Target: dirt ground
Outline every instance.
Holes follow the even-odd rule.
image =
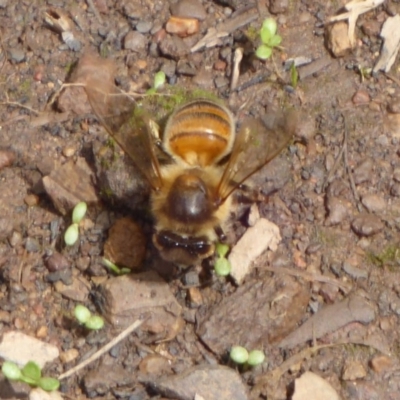
[[[293,383],[308,370],[322,377],[336,392],[341,399],[400,399],[399,353],[400,267],[400,63],[398,57],[388,73],[371,71],[379,58],[382,44],[381,27],[387,19],[400,13],[400,1],[387,1],[357,18],[354,47],[335,58],[327,48],[326,22],[345,5],[345,1],[273,0],[265,2],[194,0],[87,0],[0,0],[0,333],[20,331],[58,347],[61,356],[46,366],[45,375],[57,377],[94,353],[135,320],[144,320],[144,324],[97,360],[61,382],[60,393],[67,399],[288,399],[309,399],[317,389],[312,382],[302,398]],[[152,86],[155,73],[163,70],[171,87],[210,92],[222,99],[237,117],[238,126],[248,114],[257,117],[282,109],[295,109],[299,116],[294,138],[281,154],[253,177],[252,184],[259,194],[256,204],[259,214],[278,226],[282,240],[274,251],[264,251],[239,286],[233,279],[216,277],[210,268],[211,260],[182,271],[161,259],[151,244],[153,222],[148,207],[148,187],[129,160],[109,138],[93,113],[81,87],[58,91],[63,83],[70,82],[83,55],[91,53],[113,61],[116,86],[130,93],[143,94]],[[261,21],[272,13],[278,24],[278,33],[283,37],[281,48],[273,50],[273,58],[263,62],[254,57]],[[231,247],[250,227],[248,218],[251,202],[236,197],[227,234]],[[237,367],[226,357],[233,344],[264,351],[267,359],[260,367]],[[62,235],[71,222],[71,206],[81,199],[89,202],[88,214],[81,223],[78,244],[65,246]],[[73,309],[78,302],[107,317],[105,329],[89,332],[72,320]],[[171,14],[178,16],[177,28],[182,29],[179,16],[190,16],[200,23],[194,33],[182,38],[165,30]],[[134,272],[117,278],[102,265],[103,253],[116,260],[124,250]],[[1,399],[28,399],[29,386],[7,387],[3,379],[0,384]],[[230,90],[236,48],[244,49],[237,86]],[[194,47],[213,26],[223,33],[205,48]],[[288,60],[303,58],[307,63],[297,67],[299,81],[294,85]],[[117,220],[121,224],[112,244],[105,244]]]

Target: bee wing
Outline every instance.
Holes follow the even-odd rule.
[[[98,89],[92,85],[86,84],[85,89],[94,112],[107,131],[130,157],[150,183],[153,189],[158,190],[162,185],[162,178],[156,153],[156,142],[158,135],[156,124],[148,116],[145,112],[136,105],[134,101],[124,94],[119,92],[114,88],[110,90],[102,90]]]
[[[279,154],[291,140],[296,126],[297,117],[294,111],[286,113],[267,114],[262,119],[250,118],[246,119],[242,124],[236,136],[230,157],[225,169],[217,190],[218,200],[222,202],[241,184],[248,178]]]

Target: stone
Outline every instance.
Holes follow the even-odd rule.
[[[18,331],[10,331],[5,333],[4,332],[0,346],[0,357],[4,359],[15,363],[20,366],[24,365],[29,361],[34,360],[42,369],[46,363],[54,361],[59,355],[59,351],[57,347],[48,343],[43,342],[35,338]]]

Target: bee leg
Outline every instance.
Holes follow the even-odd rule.
[[[214,230],[218,238],[219,242],[224,243],[225,243],[227,239],[226,235],[222,229],[221,226],[218,226],[214,228]]]
[[[241,184],[240,186],[239,184],[240,194],[240,198],[239,196],[240,201],[247,203],[255,203],[268,202],[268,197],[270,196],[263,193],[262,193],[261,189],[258,189],[253,186],[250,186],[245,184]]]

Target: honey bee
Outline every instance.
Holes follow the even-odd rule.
[[[94,85],[87,85],[86,90],[91,105],[98,118],[108,132],[131,158],[151,186],[150,202],[152,214],[155,220],[153,242],[163,258],[180,265],[189,266],[214,254],[214,245],[229,217],[232,193],[248,178],[280,153],[292,137],[294,125],[292,116],[278,115],[269,127],[256,118],[247,118],[237,131],[235,118],[229,109],[217,101],[206,99],[199,99],[190,101],[176,109],[167,120],[162,137],[151,118],[126,96],[117,95],[109,90],[100,90]],[[167,158],[167,162],[160,162],[160,153]]]

